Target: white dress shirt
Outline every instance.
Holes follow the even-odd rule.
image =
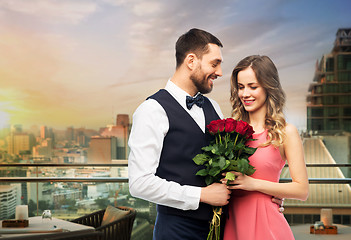
[[[182,185],[172,181],[168,181],[157,176],[155,174],[159,164],[164,138],[169,130],[169,122],[165,111],[159,103],[153,99],[148,99],[138,107],[133,116],[133,123],[129,140],[130,153],[128,162],[129,188],[131,195],[149,201],[159,204],[184,210],[194,210],[198,208],[200,200],[201,191],[201,187]],[[169,80],[165,88],[179,103],[190,115],[205,133],[205,118],[203,109],[194,104],[190,111],[186,106],[186,96],[190,95]],[[214,100],[209,99],[221,119],[223,115],[218,104]]]

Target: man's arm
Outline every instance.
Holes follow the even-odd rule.
[[[163,140],[168,131],[169,126],[168,119],[164,110],[155,100],[149,99],[140,105],[133,116],[133,123],[131,133],[129,140],[130,153],[128,162],[129,184],[130,193],[134,196],[140,198],[156,203],[185,210],[193,210],[198,208],[202,188],[193,186],[181,186],[180,184],[162,179],[155,175],[158,166],[163,144]]]

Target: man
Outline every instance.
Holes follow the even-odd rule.
[[[164,89],[151,96],[138,107],[133,116],[133,123],[129,143],[130,150],[129,163],[129,184],[130,192],[133,196],[157,203],[157,215],[154,232],[154,240],[165,239],[169,240],[176,239],[206,239],[212,214],[212,206],[223,206],[227,204],[230,197],[230,192],[224,184],[216,183],[206,187],[203,177],[195,176],[199,168],[191,159],[201,152],[201,148],[209,143],[205,133],[205,127],[211,121],[224,117],[216,102],[201,95],[211,92],[215,78],[222,76],[221,61],[222,63],[221,43],[216,37],[205,31],[197,29],[191,29],[180,37],[176,43],[176,70]]]

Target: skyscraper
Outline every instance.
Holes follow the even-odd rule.
[[[97,137],[92,137],[90,143],[88,151],[88,163],[105,163],[109,164],[113,161],[111,160],[117,158],[117,138],[115,137],[105,137],[95,136]]]
[[[46,126],[41,126],[40,129],[40,135],[41,139],[45,139],[48,138],[48,130]]]
[[[127,143],[129,135],[130,129],[129,116],[126,114],[118,114],[116,118],[116,125],[110,125],[105,128],[101,129],[100,135],[103,137],[116,137],[117,139],[117,158],[115,159],[126,159],[128,155],[128,148]]]
[[[334,46],[330,53],[324,55],[319,62],[317,61],[313,83],[310,84],[309,89],[310,93],[307,98],[307,130],[322,132],[337,132],[344,131],[351,132],[351,28],[342,28],[337,30]]]
[[[17,194],[16,187],[9,185],[0,185],[0,219],[8,219],[15,214],[15,209],[17,204]]]
[[[12,133],[7,137],[8,147],[8,153],[14,155],[18,155],[24,152],[32,152],[32,148],[34,145],[35,139],[33,135],[32,134],[22,133]]]

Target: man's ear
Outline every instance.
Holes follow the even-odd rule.
[[[185,61],[186,66],[191,70],[194,70],[195,69],[197,64],[198,64],[198,59],[194,53],[189,53],[186,57],[184,63]]]

